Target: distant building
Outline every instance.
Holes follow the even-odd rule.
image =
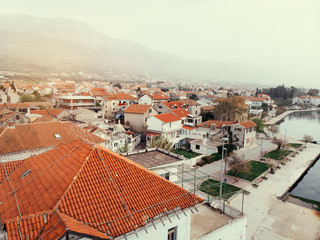
[[[95,105],[95,101],[93,97],[89,96],[62,96],[64,97],[59,97],[59,101],[58,104],[60,108],[65,109],[74,110],[79,108],[83,108],[94,107]]]

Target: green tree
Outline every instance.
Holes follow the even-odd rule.
[[[20,97],[20,102],[24,103],[25,102],[34,102],[35,100],[34,101],[34,96],[32,95],[22,94]]]
[[[247,163],[244,159],[244,157],[237,154],[232,154],[231,156],[227,158],[227,163],[229,168],[236,177],[238,172],[243,172],[250,173],[251,164],[247,164]]]
[[[196,94],[192,94],[189,99],[195,100],[195,101],[199,100],[198,96]]]
[[[276,149],[277,152],[280,151],[281,147],[284,146],[285,142],[284,140],[280,138],[275,137],[272,139],[272,143],[276,144],[277,146],[277,151]]]
[[[117,147],[116,152],[119,153],[127,153],[129,151],[129,147],[128,143],[125,143],[124,145]]]
[[[265,124],[264,125],[263,120],[259,118],[255,118],[251,120],[256,123],[257,127],[256,131],[260,133],[263,133],[264,132],[263,128],[264,130]]]
[[[10,84],[11,89],[15,91],[16,91],[16,88],[14,84],[14,82],[13,80]]]

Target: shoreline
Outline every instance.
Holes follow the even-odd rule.
[[[320,111],[320,108],[311,108],[313,109],[299,110],[290,110],[283,113],[271,119],[264,123],[267,126],[273,125],[278,123],[284,119],[284,118],[293,113],[298,112],[307,112],[316,111]]]
[[[315,239],[320,230],[319,212],[314,210],[297,205],[288,201],[284,202],[278,199],[294,184],[309,167],[319,155],[320,151],[320,146],[316,144],[311,144],[296,156],[286,163],[286,165],[277,170],[274,175],[268,174],[268,180],[260,182],[258,188],[248,187],[250,194],[245,196],[244,211],[247,216],[248,225],[247,230],[247,235],[246,239],[274,239]],[[229,202],[231,206],[236,208],[241,209],[241,196],[237,196]],[[295,142],[299,142],[297,139]]]

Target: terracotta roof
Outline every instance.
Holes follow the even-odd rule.
[[[6,175],[10,175],[12,171],[16,169],[23,161],[24,160],[20,160],[18,161],[1,162],[0,165],[0,183],[8,176]]]
[[[182,108],[178,109],[175,109],[171,110],[172,113],[177,116],[181,118],[187,117],[190,113],[186,110]]]
[[[24,103],[29,105],[29,107],[37,107],[41,106],[46,107],[52,107],[52,103],[50,102],[26,102]]]
[[[38,118],[31,122],[33,123],[48,122],[54,121],[58,121],[55,117],[51,116],[47,115],[49,116],[43,116]]]
[[[53,116],[57,116],[63,112],[65,111],[61,109],[45,109],[43,110],[30,110],[30,114],[37,114],[46,116],[50,115]]]
[[[194,100],[190,99],[182,99],[179,101],[187,105],[192,106],[200,106],[200,104]]]
[[[149,96],[154,100],[169,100],[170,98],[166,95],[162,93],[154,93],[154,94],[150,96],[149,94]]]
[[[79,138],[79,137],[83,139],[97,144],[105,142],[105,141],[103,138],[99,137],[84,129],[71,122],[67,121],[63,122],[61,122],[68,132],[73,138]]]
[[[236,123],[232,121],[224,121],[208,120],[210,121],[206,121],[201,123],[196,126],[201,127],[207,127],[209,128],[211,124],[215,124],[217,128],[221,128],[222,125],[230,126]]]
[[[105,99],[108,100],[137,100],[137,98],[125,93],[116,93],[118,94],[114,94],[106,97]]]
[[[187,126],[188,125],[184,125],[181,127],[187,130],[191,130],[195,129],[195,127]]]
[[[16,112],[3,110],[1,111],[0,112],[0,122],[4,122],[16,114],[18,113]],[[6,111],[6,113],[3,112]]]
[[[0,154],[12,153],[16,152],[25,151],[33,149],[55,146],[62,143],[66,143],[78,138],[82,138],[89,141],[96,143],[100,143],[104,141],[103,139],[85,130],[70,122],[36,122],[38,123],[26,124],[15,124],[13,129],[8,127],[3,130],[0,136]],[[60,138],[55,136],[55,134],[59,134]]]
[[[146,225],[147,221],[151,221],[164,214],[178,208],[185,209],[204,200],[183,189],[138,164],[107,149],[78,140],[69,143],[61,145],[50,151],[26,159],[0,185],[0,216],[2,223],[6,223],[9,239],[20,239],[17,233],[17,222],[19,221],[20,230],[24,235],[28,234],[29,239],[37,239],[41,233],[38,229],[44,229],[42,233],[58,234],[44,239],[54,239],[64,231],[63,227],[69,228],[73,231],[91,233],[96,237],[100,232],[112,237],[117,237],[136,230]],[[60,214],[53,220],[53,214],[47,222],[40,213],[56,211]],[[58,226],[53,233],[48,232],[54,225]],[[59,218],[63,221],[63,225],[59,223]],[[25,224],[21,219],[28,219]],[[22,216],[17,218],[20,212]],[[29,217],[35,215],[34,219]]]
[[[255,122],[254,124],[254,122],[250,120],[250,121],[243,122],[239,122],[240,125],[246,128],[256,127],[257,126]]]
[[[80,95],[83,96],[90,96],[92,95],[88,92],[81,92]]]
[[[94,96],[107,96],[111,94],[105,91],[91,91],[90,93]]]
[[[184,105],[182,102],[178,101],[173,101],[171,102],[164,102],[162,103],[168,107],[168,108],[173,109],[179,109],[183,107],[180,107]]]
[[[10,103],[5,104],[7,103],[3,104],[0,104],[0,108],[16,109],[17,108],[29,108],[29,105],[25,103],[14,103],[16,104]]]
[[[176,121],[180,121],[182,119],[178,117],[171,113],[165,113],[163,114],[154,115],[154,117],[155,117],[163,122],[167,123]]]
[[[153,106],[149,105],[142,105],[136,104],[132,104],[128,106],[124,111],[124,113],[130,113],[143,114],[147,111]]]
[[[206,111],[210,111],[214,110],[215,106],[211,105],[213,106],[201,106],[201,110]]]

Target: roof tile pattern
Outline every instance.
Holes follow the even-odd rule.
[[[163,113],[165,114],[161,114],[155,115],[153,116],[165,123],[173,122],[175,121],[179,121],[182,119],[178,117],[171,113]]]
[[[98,231],[113,237],[120,236],[144,226],[148,220],[168,211],[179,208],[184,209],[202,201],[203,200],[128,159],[101,147],[90,144],[77,140],[60,146],[55,149],[25,160],[0,186],[0,217],[3,222],[11,223],[16,220],[20,210],[22,216],[27,216],[40,212],[56,210],[63,213],[58,215],[64,224],[60,224],[58,219],[51,218],[44,230],[51,229],[49,224],[58,226],[48,234],[56,234],[41,239],[53,239],[62,233],[63,225],[74,231],[89,234],[94,233],[94,236],[101,237]],[[40,217],[32,220],[30,224],[23,225],[22,231],[30,233],[34,236],[39,236],[40,232],[36,233],[43,222]],[[22,179],[21,177],[28,169],[32,172]],[[17,235],[8,239],[19,239]],[[11,230],[16,232],[17,228],[12,227]],[[11,231],[8,236],[13,236]],[[11,193],[15,190],[15,195]],[[84,224],[89,228],[84,228]]]
[[[22,160],[18,160],[20,161],[16,161],[2,162],[0,164],[0,183],[8,176],[6,175],[10,175],[12,171],[16,169],[16,168],[20,166],[20,164],[24,161]]]
[[[149,105],[142,105],[136,104],[132,104],[128,106],[124,111],[124,113],[128,113],[143,114],[147,111],[153,106]]]

